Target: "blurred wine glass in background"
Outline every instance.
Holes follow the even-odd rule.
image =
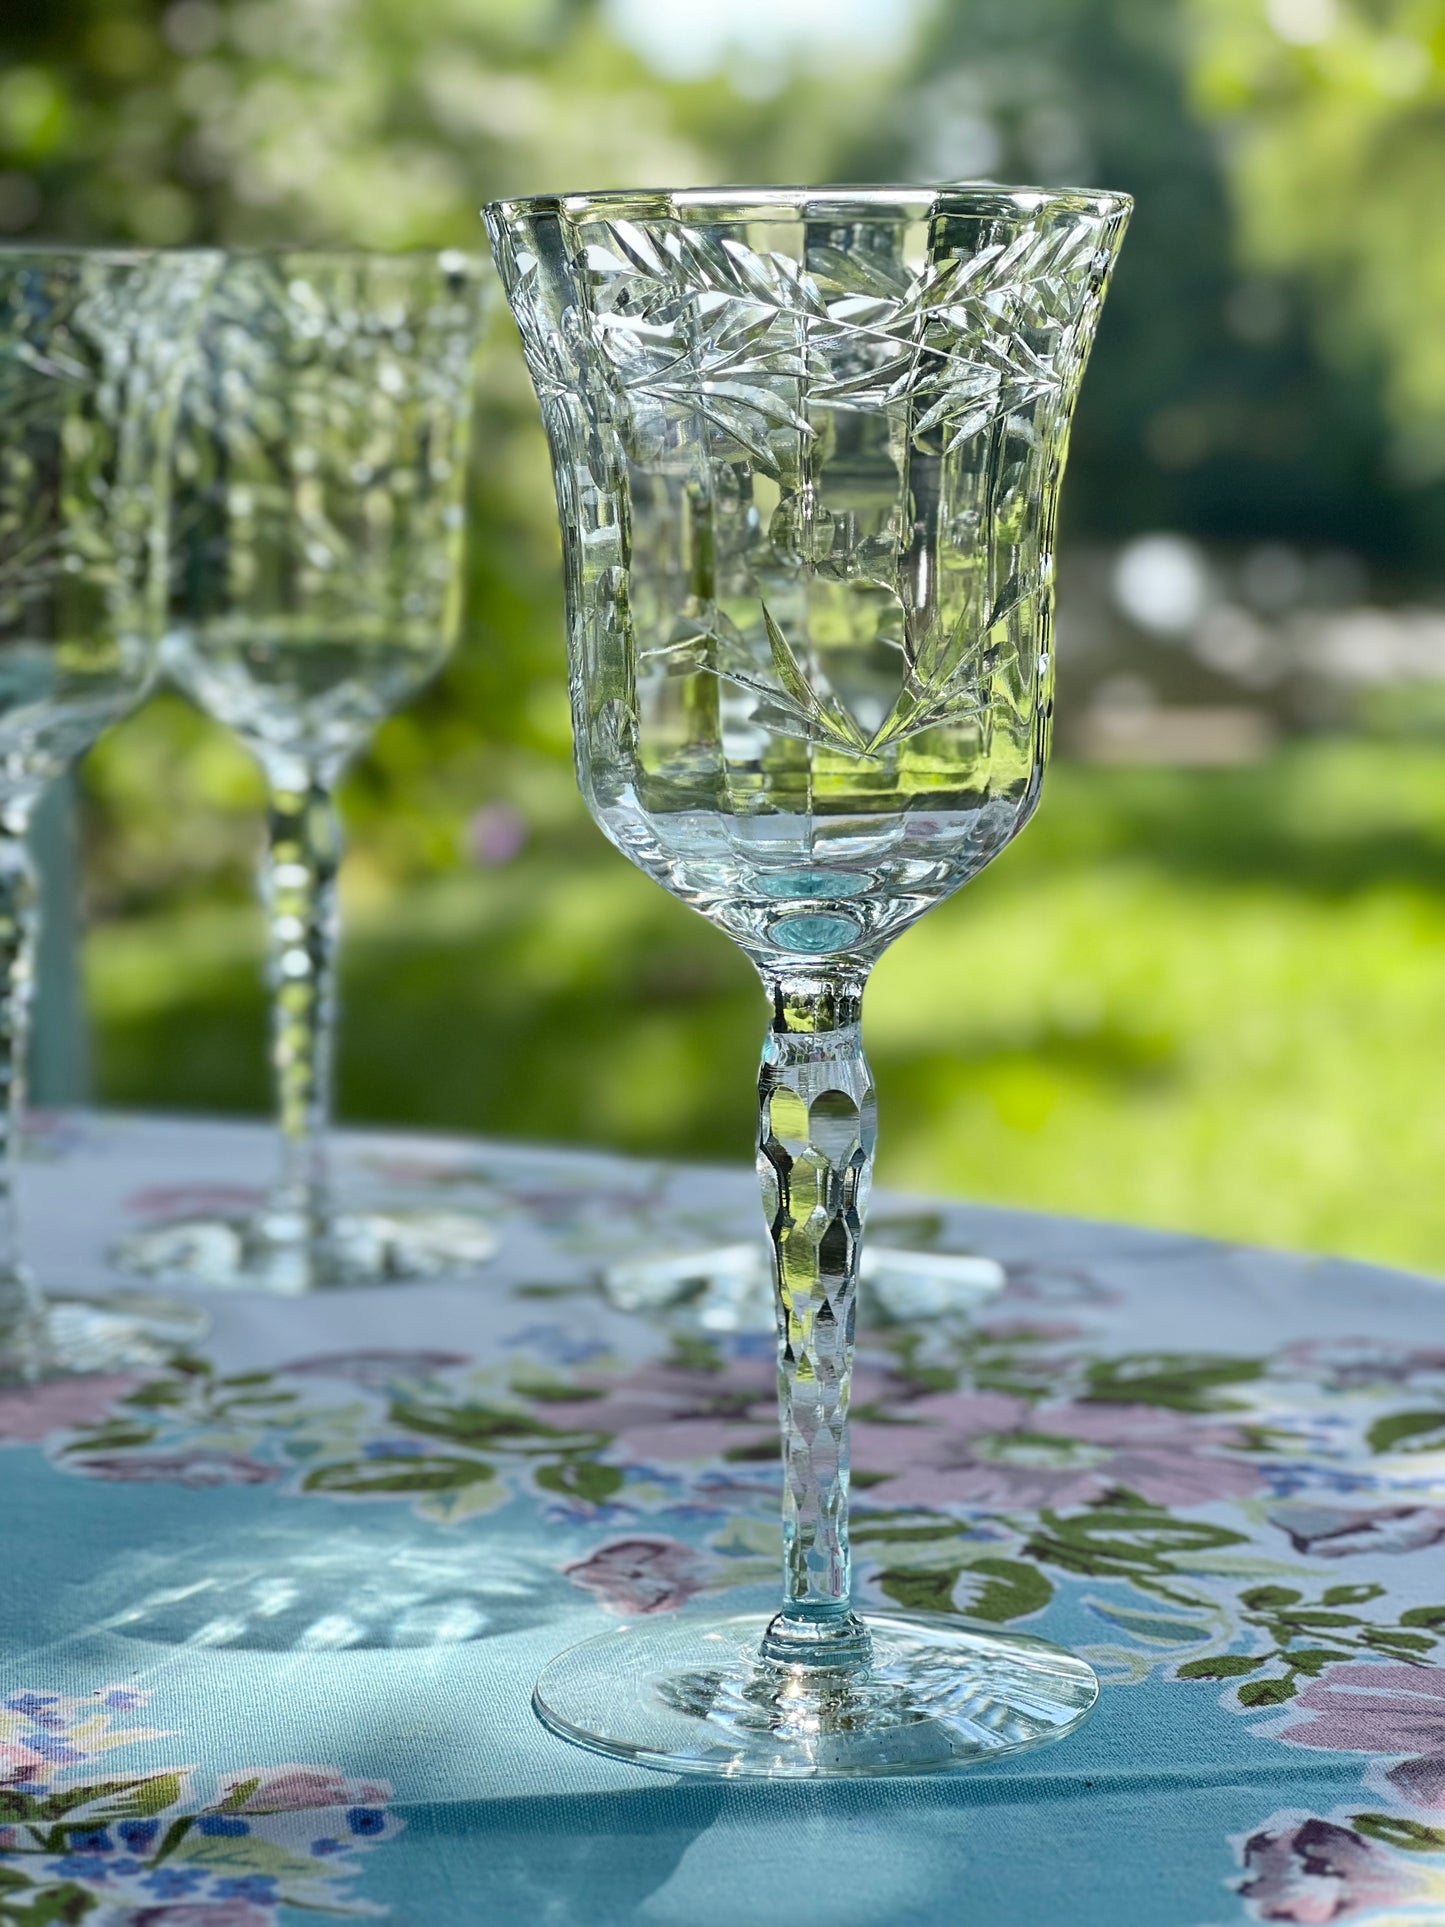
[[[456,638],[460,610],[465,474],[483,296],[481,261],[456,252],[405,256],[280,252],[228,256],[202,320],[196,368],[183,402],[174,521],[171,622],[163,654],[168,672],[203,709],[234,730],[264,771],[271,797],[263,886],[271,927],[272,1051],[280,1132],[280,1171],[265,1207],[249,1216],[204,1216],[152,1227],[126,1242],[117,1257],[128,1268],[215,1286],[252,1286],[290,1294],[329,1284],[430,1275],[485,1260],[495,1243],[488,1227],[462,1213],[343,1207],[326,1145],[335,1007],[336,881],[343,846],[333,798],[339,775],[379,723],[437,672]]]
[[[170,443],[196,306],[220,258],[205,254],[17,250],[0,252],[0,1383],[154,1362],[199,1322],[188,1310],[145,1302],[109,1305],[42,1296],[20,1261],[14,1194],[38,916],[26,834],[39,797],[149,685],[163,616],[165,535]]]

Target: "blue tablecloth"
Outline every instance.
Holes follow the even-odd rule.
[[[167,1369],[0,1393],[0,1921],[116,1927],[295,1927],[309,1909],[385,1915],[407,1927],[926,1927],[1215,1927],[1246,1921],[1445,1921],[1445,1297],[1428,1280],[1031,1214],[881,1199],[869,1225],[878,1244],[997,1257],[1008,1283],[976,1305],[909,1322],[879,1288],[865,1306],[855,1407],[855,1535],[860,1593],[1024,1626],[1084,1651],[1106,1682],[1095,1718],[1059,1747],[949,1779],[788,1785],[675,1782],[566,1747],[531,1716],[529,1686],[547,1656],[624,1615],[685,1610],[692,1599],[770,1605],[778,1567],[771,1340],[747,1292],[688,1298],[666,1314],[628,1312],[603,1273],[635,1256],[753,1239],[759,1216],[752,1177],[492,1145],[359,1135],[343,1141],[349,1179],[491,1215],[499,1254],[470,1280],[293,1298],[211,1295],[211,1335]],[[21,1200],[34,1269],[50,1287],[115,1288],[106,1254],[120,1233],[148,1219],[256,1199],[270,1169],[266,1133],[248,1127],[62,1117],[41,1130]]]

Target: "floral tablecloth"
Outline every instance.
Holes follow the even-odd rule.
[[[500,1249],[472,1279],[293,1298],[209,1294],[212,1332],[165,1369],[0,1392],[0,1923],[132,1927],[295,1927],[311,1910],[430,1927],[933,1927],[1217,1927],[1251,1921],[1445,1922],[1445,1297],[1435,1283],[1379,1270],[1013,1212],[880,1199],[869,1224],[877,1245],[999,1259],[1003,1290],[910,1318],[879,1288],[865,1302],[854,1423],[854,1535],[861,1595],[1012,1623],[1083,1650],[1107,1682],[1096,1717],[1063,1745],[952,1779],[809,1785],[674,1783],[554,1741],[529,1712],[529,1687],[545,1658],[621,1614],[666,1613],[729,1590],[739,1605],[770,1605],[776,1584],[778,1491],[770,1334],[747,1290],[683,1291],[669,1310],[629,1311],[628,1259],[752,1241],[759,1214],[751,1176],[479,1143],[358,1134],[342,1141],[349,1182],[490,1216]],[[267,1133],[248,1126],[65,1116],[38,1130],[21,1194],[32,1266],[51,1288],[114,1289],[113,1242],[145,1220],[255,1201],[270,1171]]]

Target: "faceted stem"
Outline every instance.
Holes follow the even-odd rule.
[[[866,1651],[866,1633],[850,1610],[850,1563],[847,1526],[848,1418],[859,1257],[876,1133],[876,1102],[860,1035],[864,970],[821,974],[764,973],[774,1012],[763,1055],[759,1084],[758,1170],[772,1238],[778,1335],[778,1381],[784,1475],[783,1517],[785,1604],[766,1636],[764,1656],[784,1663],[851,1664]]]
[[[0,814],[0,1377],[26,1368],[40,1342],[41,1306],[38,1294],[20,1262],[14,1194],[17,1156],[24,1110],[26,1057],[38,920],[37,895],[26,843],[23,815],[13,810]]]
[[[298,1213],[314,1224],[324,1223],[328,1202],[326,1148],[335,1010],[334,965],[338,928],[336,881],[342,850],[341,832],[329,786],[304,771],[273,771],[269,819],[269,845],[262,892],[270,915],[273,1006],[272,1053],[282,1145],[281,1183],[272,1203],[281,1210]]]

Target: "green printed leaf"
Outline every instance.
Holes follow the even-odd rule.
[[[220,1804],[217,1810],[221,1812],[234,1812],[244,1807],[247,1802],[261,1785],[261,1776],[256,1776],[236,1784]]]
[[[123,1402],[129,1406],[140,1406],[148,1409],[180,1406],[186,1403],[190,1395],[190,1388],[170,1380],[157,1380],[141,1386],[127,1395]]]
[[[997,1557],[988,1557],[973,1561],[963,1568],[954,1593],[957,1609],[972,1617],[993,1623],[1005,1623],[1042,1610],[1052,1599],[1054,1589],[1051,1580],[1036,1565]]]
[[[1283,1656],[1291,1668],[1316,1678],[1326,1665],[1335,1662],[1348,1655],[1339,1649],[1319,1648],[1299,1648],[1291,1647]]]
[[[1202,1618],[1168,1613],[1157,1607],[1141,1608],[1090,1598],[1085,1601],[1090,1611],[1139,1639],[1151,1644],[1172,1645],[1196,1644],[1209,1636],[1210,1627]]]
[[[1421,1627],[1439,1631],[1445,1631],[1445,1605],[1426,1605],[1408,1609],[1400,1614],[1400,1625],[1410,1627]]]
[[[545,1465],[537,1468],[535,1475],[536,1483],[545,1489],[579,1498],[588,1503],[602,1504],[615,1495],[624,1485],[624,1472],[615,1466],[584,1460]]]
[[[1327,1606],[1350,1604],[1362,1604],[1382,1596],[1386,1589],[1378,1583],[1337,1585],[1327,1588],[1322,1595],[1322,1603]]]
[[[34,1895],[22,1905],[0,1895],[0,1922],[7,1927],[73,1927],[101,1904],[100,1896],[89,1892],[76,1883],[67,1881],[57,1885],[31,1889]]]
[[[254,1831],[240,1836],[208,1835],[192,1829],[182,1850],[175,1856],[176,1864],[202,1867],[213,1873],[270,1876],[279,1882],[308,1880],[315,1877],[316,1861],[307,1855],[300,1854]]]
[[[1251,1708],[1283,1704],[1295,1696],[1297,1689],[1295,1681],[1285,1679],[1266,1679],[1245,1684],[1238,1689],[1237,1698],[1242,1706]]]
[[[157,1428],[130,1424],[117,1419],[73,1437],[62,1450],[65,1455],[130,1449],[144,1446],[153,1442],[159,1436]]]
[[[1445,1447],[1445,1411],[1436,1409],[1431,1411],[1401,1412],[1387,1415],[1377,1420],[1369,1428],[1365,1437],[1373,1453],[1385,1453],[1410,1440],[1415,1441],[1404,1448],[1409,1451],[1425,1451]]]
[[[1179,1679],[1215,1680],[1246,1675],[1256,1670],[1268,1655],[1226,1655],[1189,1661],[1176,1668],[1175,1677]]]
[[[96,1825],[99,1816],[88,1810],[101,1805],[107,1818],[144,1817],[164,1811],[178,1802],[183,1790],[180,1774],[169,1772],[85,1784],[61,1790],[37,1800],[32,1816],[38,1821],[63,1821],[66,1815],[85,1808],[87,1817],[72,1823],[82,1828]]]
[[[422,1458],[400,1455],[324,1465],[306,1474],[302,1487],[309,1491],[347,1493],[362,1496],[387,1492],[436,1492],[495,1479],[492,1467],[480,1460],[440,1455]]]
[[[1136,1504],[1115,1503],[1070,1517],[1046,1510],[1039,1517],[1039,1525],[1025,1548],[1030,1558],[1090,1577],[1132,1577],[1140,1572],[1170,1577],[1178,1571],[1173,1559],[1190,1554],[1192,1565],[1200,1565],[1200,1555],[1214,1549],[1246,1543],[1247,1535],[1197,1519],[1183,1519]]]
[[[852,1525],[850,1535],[855,1543],[880,1540],[892,1543],[909,1542],[955,1542],[962,1536],[960,1529],[945,1519],[938,1519],[931,1523],[896,1523],[886,1518],[873,1519],[866,1514]],[[849,1479],[857,1479],[854,1473]]]
[[[1439,1852],[1445,1849],[1445,1830],[1429,1826],[1422,1822],[1396,1815],[1366,1812],[1353,1815],[1350,1823],[1362,1835],[1405,1852]]]
[[[1302,1600],[1303,1594],[1297,1590],[1276,1586],[1266,1586],[1250,1589],[1240,1595],[1241,1604],[1253,1611],[1263,1611],[1295,1605]]]
[[[1362,1641],[1365,1645],[1389,1652],[1422,1655],[1430,1653],[1438,1642],[1430,1633],[1401,1631],[1386,1628],[1367,1630],[1362,1636]]]
[[[597,1449],[608,1442],[607,1434],[566,1431],[548,1425],[520,1411],[473,1402],[450,1404],[445,1402],[392,1400],[389,1418],[409,1430],[470,1445],[510,1451],[554,1451],[568,1447]]]
[[[1257,1381],[1266,1369],[1262,1360],[1224,1355],[1152,1353],[1095,1361],[1087,1369],[1088,1388],[1083,1395],[1086,1402],[1147,1404],[1183,1412],[1202,1413],[1235,1409],[1235,1402],[1219,1395],[1225,1387]]]
[[[908,1610],[947,1613],[955,1612],[953,1590],[963,1568],[955,1567],[941,1571],[889,1571],[878,1574],[878,1584],[884,1594]]]

